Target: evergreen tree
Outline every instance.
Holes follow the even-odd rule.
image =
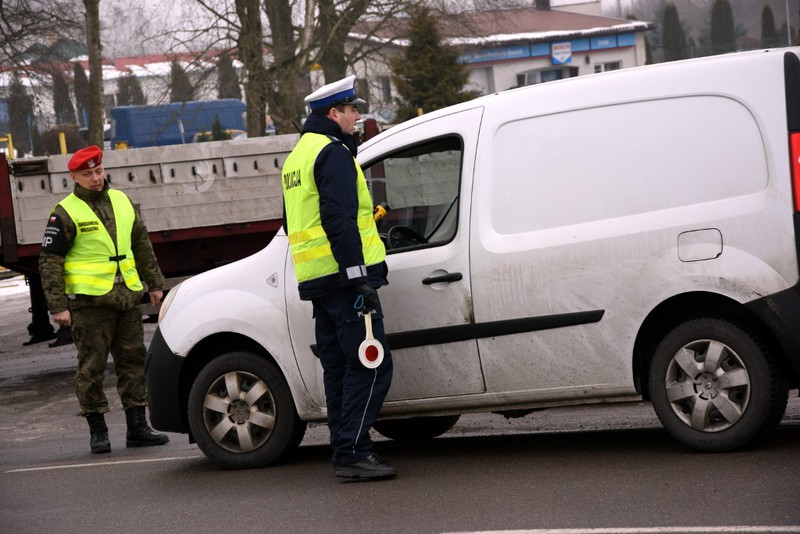
[[[65,123],[49,130],[44,131],[41,136],[41,144],[40,155],[60,154],[60,134],[63,133],[68,153],[73,153],[89,145],[88,141],[79,133],[76,125]]]
[[[131,105],[131,91],[130,84],[128,78],[129,75],[125,75],[117,77],[117,83],[116,106],[124,106]]]
[[[732,9],[728,0],[715,0],[712,6],[711,17],[711,29],[710,33],[711,47],[712,54],[720,54],[737,51],[735,32],[735,26]]]
[[[131,73],[122,76],[117,79],[117,105],[143,105],[148,103],[137,77]]]
[[[54,111],[57,124],[76,124],[75,113],[70,95],[69,86],[63,73],[57,72],[52,73],[53,87],[53,95]]]
[[[677,8],[673,2],[668,2],[664,7],[662,15],[662,47],[665,61],[672,61],[686,59],[687,57],[686,39],[682,24],[678,14]]]
[[[232,98],[241,100],[242,94],[237,73],[232,60],[228,53],[220,54],[217,66],[218,76],[218,98]]]
[[[171,64],[171,102],[185,102],[195,100],[194,89],[188,75],[184,69],[177,60],[173,60]]]
[[[211,137],[212,140],[226,140],[231,138],[230,133],[226,131],[221,122],[219,116],[215,116],[214,120],[212,124]]]
[[[401,121],[416,116],[419,109],[428,112],[474,98],[475,93],[463,90],[468,80],[468,73],[464,65],[458,62],[458,51],[442,44],[439,30],[429,8],[421,6],[411,18],[409,32],[409,45],[403,57],[392,59],[390,63],[393,79],[399,94],[397,101],[399,107],[397,119]]]
[[[129,77],[131,100],[131,105],[145,105],[148,103],[146,95],[144,93],[138,78],[135,75],[131,74],[127,77]]]
[[[761,16],[761,48],[772,48],[780,46],[780,38],[775,25],[774,16],[771,7],[768,5],[764,5]]]
[[[31,128],[33,121],[33,103],[17,73],[18,72],[14,72],[8,91],[9,130],[13,140],[16,156],[20,157],[24,154],[32,151],[32,133]]]
[[[79,62],[75,62],[73,66],[73,78],[76,107],[79,125],[84,126],[88,126],[89,108],[89,80],[83,67]]]
[[[31,126],[31,137],[33,145],[32,152],[34,156],[38,156],[45,155],[43,147],[42,137],[37,126],[36,122],[33,122]]]

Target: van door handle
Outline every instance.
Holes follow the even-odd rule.
[[[463,277],[461,273],[455,272],[457,273],[449,273],[444,275],[438,276],[427,277],[422,280],[422,284],[427,285],[440,282],[449,282],[460,281]]]

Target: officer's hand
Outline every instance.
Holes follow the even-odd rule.
[[[363,305],[362,310],[363,312],[367,313],[377,308],[379,301],[377,291],[367,283],[355,284],[354,289],[357,296],[357,300],[361,300]],[[358,308],[357,303],[356,306]]]

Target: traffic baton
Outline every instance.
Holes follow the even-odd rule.
[[[360,362],[368,369],[374,369],[381,365],[384,358],[384,349],[381,343],[373,337],[371,316],[372,312],[364,314],[365,325],[366,329],[366,339],[360,344],[358,353]]]

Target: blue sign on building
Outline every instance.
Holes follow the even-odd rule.
[[[591,39],[591,49],[596,50],[612,48],[617,48],[617,37],[614,35],[611,36],[595,37]]]
[[[529,45],[521,45],[497,48],[488,48],[462,54],[459,58],[459,62],[466,63],[478,63],[520,59],[531,57],[550,57],[554,64],[570,63],[572,55],[577,52],[584,52],[621,47],[631,47],[636,45],[636,37],[634,33],[604,36],[598,37],[573,39],[555,42],[534,43]],[[564,51],[568,48],[570,52],[565,55]],[[557,55],[553,49],[557,49]]]
[[[509,47],[485,49],[463,54],[459,57],[459,61],[463,63],[472,63],[507,60],[512,59],[518,59],[530,57],[530,48],[527,44]]]

